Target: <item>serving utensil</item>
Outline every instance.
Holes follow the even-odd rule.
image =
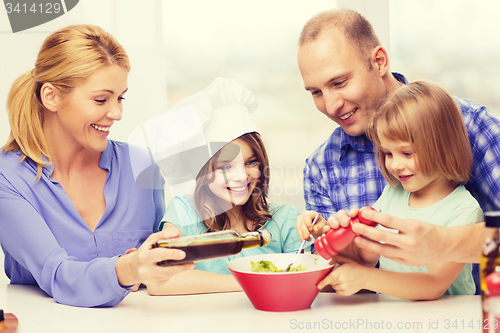
[[[292,266],[298,258],[305,244],[306,240],[303,240],[299,249],[298,250],[294,259],[287,267],[285,271],[286,272],[288,272],[291,268]],[[318,221],[321,214],[319,213],[318,213],[313,220],[311,226],[314,226],[317,221]]]

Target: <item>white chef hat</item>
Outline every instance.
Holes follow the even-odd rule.
[[[182,113],[184,108],[194,106],[196,111],[207,142],[229,142],[244,134],[257,131],[255,124],[250,115],[253,112],[257,109],[258,103],[253,93],[232,79],[220,78],[216,78],[206,89],[182,100],[173,106],[170,112],[177,110],[177,112]],[[192,122],[190,115],[185,121]],[[190,134],[199,134],[195,131]]]
[[[141,129],[137,129],[134,141],[143,140],[149,150],[153,160],[159,165],[171,186],[181,184],[185,185],[180,194],[190,194],[194,188],[194,182],[202,167],[223,147],[235,139],[247,133],[259,132],[250,114],[257,109],[258,103],[253,93],[232,79],[216,78],[206,89],[182,100],[171,108],[168,112],[145,123]],[[133,173],[137,176],[145,170],[143,166]],[[145,138],[141,138],[141,133]]]

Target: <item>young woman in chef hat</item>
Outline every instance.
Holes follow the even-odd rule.
[[[155,295],[233,291],[242,290],[227,268],[227,262],[238,257],[266,253],[297,252],[301,242],[294,227],[299,211],[291,205],[268,204],[269,166],[267,154],[260,135],[250,113],[255,111],[258,104],[252,92],[230,79],[217,78],[203,91],[180,102],[170,111],[164,127],[160,124],[162,136],[156,146],[158,151],[155,158],[166,176],[169,184],[184,182],[191,177],[192,186],[185,190],[185,195],[177,195],[169,205],[160,228],[172,228],[181,232],[182,237],[229,229],[242,233],[266,228],[272,235],[272,242],[267,246],[244,250],[236,256],[198,262],[195,269],[161,286],[148,287],[149,292]],[[158,158],[163,153],[164,159]]]

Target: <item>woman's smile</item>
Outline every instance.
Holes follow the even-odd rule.
[[[227,187],[227,189],[233,193],[239,194],[246,193],[248,189],[249,185],[249,184],[244,185],[246,186],[232,187]]]
[[[91,124],[92,127],[97,130],[101,132],[103,132],[107,134],[108,133],[111,126],[112,125],[108,126],[104,126],[95,124]]]

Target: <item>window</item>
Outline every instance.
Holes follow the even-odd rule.
[[[391,70],[403,73],[410,81],[420,79],[429,79],[445,88],[453,95],[465,98],[484,105],[496,116],[500,117],[500,83],[498,79],[500,75],[500,22],[498,18],[500,14],[500,3],[494,0],[469,1],[443,0],[436,1],[428,0],[418,1],[402,0],[390,0],[389,5],[389,21],[391,64]]]
[[[296,61],[298,37],[303,26],[312,16],[324,10],[335,8],[337,2],[332,0],[300,1],[270,1],[258,0],[244,3],[227,0],[204,1],[162,2],[166,63],[166,79],[169,108],[178,101],[205,88],[216,77],[232,78],[255,93],[260,106],[253,116],[267,148],[271,167],[270,202],[282,204],[292,204],[301,209],[305,208],[302,184],[302,171],[305,160],[328,136],[337,125],[317,111],[309,94],[304,89]]]

